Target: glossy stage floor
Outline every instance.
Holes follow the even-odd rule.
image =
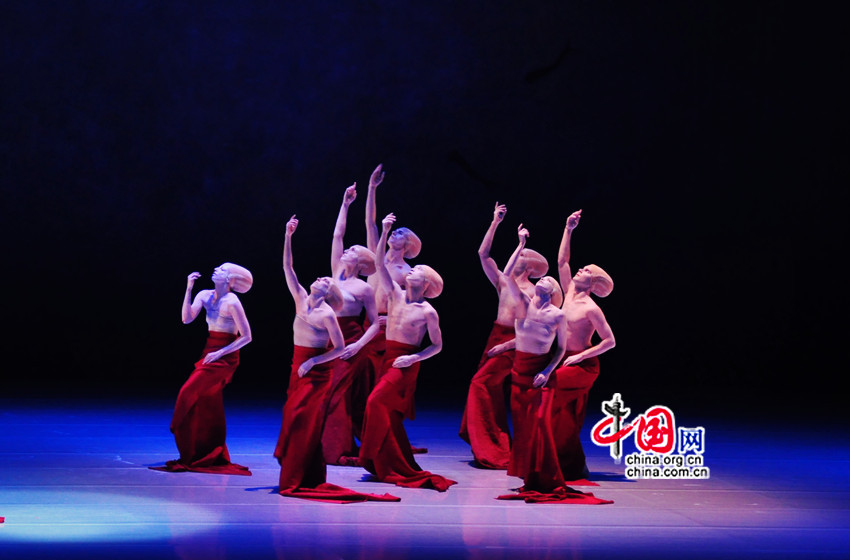
[[[176,451],[168,428],[172,401],[0,401],[0,539],[0,559],[9,560],[23,558],[270,559],[407,559],[458,558],[480,559],[703,558],[850,558],[850,450],[844,433],[783,426],[766,429],[702,419],[689,423],[705,427],[705,465],[711,469],[708,480],[628,480],[605,449],[585,441],[590,471],[599,486],[583,488],[615,503],[608,505],[531,504],[494,499],[521,484],[503,472],[473,469],[469,449],[456,435],[461,413],[421,405],[417,420],[406,423],[413,444],[429,448],[428,454],[417,456],[422,467],[459,481],[446,492],[400,488],[370,481],[361,468],[329,467],[328,480],[359,491],[400,495],[401,503],[328,504],[281,497],[274,492],[279,470],[271,454],[281,424],[279,403],[227,401],[228,441],[234,461],[251,467],[253,477],[158,472],[145,468],[175,457]]]

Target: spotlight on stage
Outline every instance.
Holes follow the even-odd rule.
[[[163,499],[108,492],[69,491],[62,489],[0,488],[0,505],[5,521],[0,527],[0,542],[76,543],[160,541],[201,531],[210,525],[180,521],[195,519],[208,519],[219,514],[195,505]]]

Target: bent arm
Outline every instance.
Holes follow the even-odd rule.
[[[429,346],[415,353],[398,357],[393,363],[393,367],[401,368],[408,367],[414,363],[427,359],[435,355],[441,351],[443,346],[442,339],[441,330],[439,326],[439,318],[435,310],[431,309],[426,314],[426,322],[428,331],[428,335],[431,342]]]
[[[195,280],[200,277],[200,273],[194,272],[187,277],[187,284],[182,305],[181,314],[182,322],[185,324],[191,323],[198,315],[202,307],[202,301],[201,292],[195,297],[193,302],[191,295]]]
[[[396,217],[392,214],[389,214],[382,222],[382,230],[381,235],[377,243],[377,249],[375,253],[376,272],[379,285],[387,294],[392,294],[394,290],[394,283],[385,263],[387,240],[388,234]]]
[[[304,361],[299,368],[298,373],[299,377],[302,377],[308,373],[310,369],[316,365],[328,362],[340,356],[343,352],[345,348],[343,335],[335,315],[330,312],[327,317],[322,321],[322,325],[327,329],[331,343],[333,348],[324,353]]]
[[[204,359],[204,363],[209,363],[216,360],[245,346],[252,341],[251,329],[241,302],[234,295],[234,301],[230,303],[229,308],[230,313],[236,325],[239,337],[228,345],[216,351],[206,355]]]
[[[556,348],[549,363],[540,373],[535,376],[533,383],[534,387],[542,387],[546,385],[551,374],[556,368],[562,359],[566,351],[567,327],[566,318],[562,316],[559,322],[556,340]]]
[[[589,314],[589,318],[592,324],[601,338],[600,342],[578,353],[568,357],[564,361],[564,365],[571,365],[601,354],[615,347],[616,342],[611,328],[600,309],[595,309]]]

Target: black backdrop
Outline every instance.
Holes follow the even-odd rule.
[[[279,268],[285,220],[296,213],[302,222],[294,240],[296,269],[304,283],[329,272],[330,237],[343,189],[356,180],[361,188],[351,212],[346,243],[364,243],[363,209],[369,173],[381,161],[387,174],[378,196],[378,217],[392,211],[424,240],[420,261],[441,271],[447,288],[434,304],[442,318],[445,351],[423,365],[421,396],[459,407],[495,314],[496,296],[479,267],[476,251],[497,200],[508,205],[507,217],[495,240],[494,255],[502,265],[515,244],[515,227],[522,221],[531,231],[530,245],[554,260],[565,217],[579,207],[585,212],[572,246],[575,266],[595,262],[613,274],[616,289],[602,304],[619,344],[602,358],[603,374],[593,392],[599,400],[618,390],[637,410],[653,404],[721,414],[823,412],[840,402],[846,293],[841,281],[846,239],[847,175],[846,60],[837,14],[790,2],[402,2],[379,0],[368,2],[5,2],[0,10],[2,93],[0,97],[3,202],[5,355],[1,396],[102,396],[175,395],[204,342],[203,321],[182,327],[178,315],[187,273],[199,269],[203,289],[214,266],[232,260],[253,270],[256,286],[242,298],[255,334],[228,394],[283,399],[291,350],[292,303]]]

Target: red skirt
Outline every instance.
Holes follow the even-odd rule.
[[[420,364],[416,363],[409,367],[401,369],[391,366],[396,357],[417,352],[419,347],[398,342],[387,340],[383,366],[383,374],[368,399],[359,459],[362,466],[382,481],[405,487],[428,488],[444,491],[456,482],[421,469],[414,459],[410,444],[403,423],[405,416],[410,413]]]
[[[321,444],[322,431],[328,394],[334,366],[332,361],[316,365],[303,377],[298,377],[298,369],[304,361],[326,352],[326,348],[310,348],[295,346],[286,403],[283,409],[283,418],[281,430],[274,454],[281,466],[279,481],[279,493],[284,496],[341,503],[360,501],[400,501],[396,497],[388,495],[361,494],[326,482],[326,466],[323,456]]]
[[[596,356],[575,364],[558,368],[553,375],[557,377],[557,388],[554,395],[552,410],[552,425],[561,471],[566,481],[576,481],[587,477],[586,458],[580,439],[580,433],[586,414],[589,391],[599,374],[599,361]],[[577,353],[568,351],[567,356]]]
[[[196,472],[222,474],[252,475],[247,467],[231,463],[226,443],[226,426],[223,402],[223,389],[230,382],[239,362],[239,351],[234,351],[211,363],[203,364],[203,357],[232,343],[238,335],[210,330],[200,361],[195,363],[195,369],[179,392],[172,419],[171,428],[180,455],[179,459],[167,462],[164,467],[152,467],[153,469],[171,472]]]
[[[496,345],[514,338],[515,332],[513,327],[494,324],[489,337],[477,371],[471,381],[466,405],[459,433],[460,437],[471,445],[473,456],[478,466],[493,469],[506,469],[510,461],[511,438],[507,418],[507,389],[510,373],[514,358],[514,351],[505,352],[492,357],[487,357],[487,352]]]

